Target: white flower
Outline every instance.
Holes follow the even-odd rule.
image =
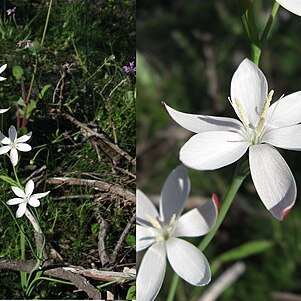
[[[31,137],[32,133],[31,132],[18,138],[17,137],[17,132],[14,126],[10,126],[8,133],[9,137],[9,138],[5,137],[1,132],[0,135],[0,142],[6,146],[4,146],[0,147],[0,155],[3,154],[8,153],[10,150],[10,159],[13,166],[16,166],[18,162],[18,151],[27,152],[31,150],[31,146],[24,142],[28,141]]]
[[[299,0],[276,0],[279,4],[289,11],[299,16],[301,16],[301,1]]]
[[[182,148],[180,152],[180,159],[185,165],[198,170],[214,170],[230,164],[238,160],[249,150],[249,160],[251,175],[258,194],[265,206],[277,219],[282,220],[288,213],[290,209],[295,203],[297,192],[295,180],[289,167],[281,155],[274,147],[300,151],[301,147],[301,103],[301,91],[289,95],[281,98],[270,106],[273,90],[268,95],[268,87],[266,79],[260,69],[246,58],[240,65],[234,74],[231,83],[231,97],[230,102],[240,120],[229,118],[187,114],[175,110],[165,105],[168,112],[173,119],[183,127],[197,134],[192,137]]]
[[[217,198],[213,196],[212,201],[208,202],[198,209],[191,210],[181,216],[184,206],[185,201],[190,191],[190,182],[184,166],[180,165],[170,174],[165,183],[161,193],[160,204],[160,214],[150,200],[139,190],[137,190],[137,225],[136,229],[137,243],[137,252],[148,248],[142,260],[137,278],[137,301],[149,301],[155,299],[162,285],[165,273],[167,257],[173,269],[178,275],[191,284],[200,286],[205,285],[210,281],[211,277],[210,267],[205,257],[200,250],[193,245],[177,237],[195,237],[207,234],[216,221],[217,213]]]
[[[1,66],[0,69],[0,74],[7,68],[7,64],[5,64]],[[3,81],[7,79],[5,77],[1,77],[0,75],[0,81]]]
[[[34,190],[34,184],[33,180],[29,180],[26,185],[25,187],[25,191],[24,191],[18,187],[14,186],[11,187],[13,191],[18,198],[14,198],[7,201],[8,206],[9,205],[19,205],[18,209],[16,213],[16,217],[18,218],[22,217],[25,213],[27,209],[27,204],[34,207],[39,207],[40,203],[39,199],[44,197],[48,195],[50,191],[49,191],[42,193],[32,194]]]

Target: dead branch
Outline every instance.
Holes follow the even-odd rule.
[[[124,230],[119,239],[111,256],[110,263],[113,264],[116,262],[117,256],[120,249],[124,240],[129,232],[131,227],[136,219],[136,214],[133,214],[132,218],[130,220]]]
[[[49,178],[47,181],[48,184],[61,185],[87,186],[89,187],[96,188],[105,192],[111,192],[109,193],[115,194],[126,199],[130,201],[135,202],[135,194],[132,192],[121,186],[117,184],[113,184],[107,183],[103,181],[97,180],[81,179],[77,178],[61,177],[52,177],[54,178]]]
[[[107,136],[102,133],[99,133],[93,130],[86,125],[77,120],[77,119],[66,113],[63,113],[63,116],[78,127],[84,130],[90,134],[91,135],[100,139],[108,146],[116,152],[123,157],[128,161],[135,166],[136,163],[135,158],[134,158],[124,150],[120,148],[117,144],[115,144],[106,137]]]
[[[271,294],[271,298],[274,300],[281,301],[301,301],[301,295],[298,295],[287,292],[274,292]]]
[[[244,272],[246,268],[245,264],[241,262],[236,262],[236,263],[229,267],[219,278],[214,281],[208,289],[198,300],[199,301],[213,301],[217,300],[219,296],[223,293],[225,289],[232,285]]]

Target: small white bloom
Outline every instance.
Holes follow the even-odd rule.
[[[167,257],[172,267],[177,274],[192,285],[202,286],[207,284],[211,278],[210,268],[206,258],[200,250],[193,245],[177,237],[195,237],[207,234],[215,223],[217,215],[217,198],[214,196],[211,201],[206,203],[201,208],[191,210],[181,216],[184,206],[186,200],[190,190],[190,183],[185,167],[181,164],[168,177],[161,192],[160,205],[160,214],[151,201],[139,190],[137,190],[137,225],[136,229],[137,245],[137,252],[148,248],[143,258],[138,272],[137,281],[137,301],[150,301],[155,299],[162,285],[165,273]]]
[[[7,68],[7,64],[5,64],[1,66],[0,69],[0,74]],[[0,81],[3,81],[7,79],[5,77],[1,77],[0,75]]]
[[[33,180],[29,180],[26,185],[25,187],[25,191],[24,191],[18,187],[14,186],[11,187],[13,191],[17,197],[9,200],[7,202],[8,205],[19,205],[18,209],[16,213],[16,217],[18,218],[22,217],[25,213],[27,209],[27,204],[28,204],[33,207],[37,207],[41,204],[40,203],[39,199],[44,197],[48,195],[50,191],[43,193],[32,194],[34,190],[34,184]]]
[[[0,141],[4,146],[0,147],[0,155],[3,154],[10,152],[10,159],[13,166],[16,166],[18,162],[18,151],[27,152],[31,150],[32,149],[30,145],[26,143],[24,143],[30,139],[32,134],[31,132],[18,138],[17,137],[17,132],[15,127],[14,126],[10,126],[8,133],[9,138],[5,137],[0,131]]]
[[[279,4],[289,11],[299,16],[301,16],[301,1],[299,0],[276,0]]]
[[[170,116],[180,125],[196,134],[183,146],[180,152],[180,160],[187,166],[199,170],[214,170],[228,165],[238,160],[249,150],[249,160],[251,175],[258,194],[265,206],[277,219],[282,220],[288,213],[295,203],[297,192],[295,180],[289,167],[275,147],[300,151],[301,147],[301,91],[289,95],[281,98],[270,106],[273,90],[268,94],[268,85],[265,77],[261,70],[246,58],[239,66],[233,76],[231,83],[231,95],[230,102],[240,120],[230,118],[188,114],[177,111],[165,105]]]

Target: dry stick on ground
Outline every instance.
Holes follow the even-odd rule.
[[[105,192],[109,192],[113,194],[115,194],[124,198],[130,201],[135,202],[135,194],[119,185],[115,184],[111,184],[103,181],[97,180],[81,179],[77,178],[61,177],[52,177],[47,180],[47,184],[63,185],[86,186],[94,188],[97,188]]]
[[[281,301],[301,301],[301,295],[298,295],[287,292],[274,292],[271,294],[271,298],[274,300]]]
[[[99,138],[112,149],[123,157],[135,166],[136,162],[135,158],[131,157],[126,151],[120,148],[120,147],[109,140],[107,138],[104,134],[96,132],[90,128],[86,125],[77,120],[77,119],[66,113],[63,113],[63,116],[77,126],[86,131],[93,136]]]
[[[73,273],[72,271],[65,270],[61,268],[55,268],[43,271],[45,275],[61,279],[70,281],[79,289],[86,292],[89,297],[93,299],[101,299],[101,293],[84,278],[84,277],[77,273]],[[32,260],[25,261],[17,260],[0,260],[0,270],[6,270],[21,271],[29,273],[34,269],[36,263]]]
[[[118,253],[122,245],[122,244],[130,230],[133,224],[136,219],[136,214],[134,214],[128,223],[124,230],[119,239],[111,256],[110,260],[110,264],[114,264],[116,261]]]

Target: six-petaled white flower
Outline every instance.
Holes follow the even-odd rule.
[[[299,16],[301,16],[301,1],[299,0],[276,0],[279,4],[289,11]]]
[[[0,141],[4,146],[0,147],[0,155],[3,154],[10,152],[10,159],[13,166],[16,166],[18,162],[18,151],[27,152],[31,150],[32,149],[30,145],[26,143],[24,143],[30,139],[32,134],[31,132],[18,138],[17,137],[17,132],[15,127],[14,126],[10,126],[8,133],[9,138],[5,137],[1,132],[0,135]]]
[[[18,187],[14,186],[11,187],[13,191],[17,197],[9,200],[7,202],[8,205],[19,205],[19,206],[16,213],[16,217],[18,218],[22,217],[25,213],[27,209],[27,204],[34,207],[39,207],[40,203],[39,199],[44,197],[48,195],[50,191],[49,191],[42,193],[33,194],[34,188],[34,184],[33,180],[29,180],[26,185],[25,187],[25,191],[24,191]]]
[[[301,98],[301,91],[289,95],[281,98],[270,106],[273,92],[268,93],[268,85],[265,77],[261,70],[246,58],[240,65],[234,74],[231,83],[231,95],[230,102],[240,120],[229,118],[188,114],[177,111],[165,105],[170,116],[181,126],[197,134],[190,138],[180,151],[180,159],[186,166],[199,170],[214,170],[230,164],[238,160],[249,150],[249,160],[251,175],[258,194],[265,206],[277,219],[282,220],[287,214],[295,202],[297,193],[296,184],[290,168],[275,147],[291,150],[301,151]]]
[[[0,69],[0,74],[7,68],[7,64],[5,64],[1,66]],[[7,79],[5,77],[1,77],[0,75],[0,81],[3,81]]]
[[[137,278],[137,301],[147,301],[154,300],[161,288],[165,273],[167,257],[173,269],[178,275],[191,284],[200,286],[205,285],[210,281],[211,277],[210,269],[207,260],[200,250],[193,245],[177,237],[195,237],[207,234],[215,223],[217,215],[217,196],[212,197],[212,201],[206,203],[200,208],[191,210],[181,216],[184,206],[185,201],[190,191],[190,183],[185,167],[181,165],[170,174],[165,183],[161,193],[160,204],[160,214],[151,201],[139,189],[137,192],[137,251],[140,251],[148,248],[142,260]]]

